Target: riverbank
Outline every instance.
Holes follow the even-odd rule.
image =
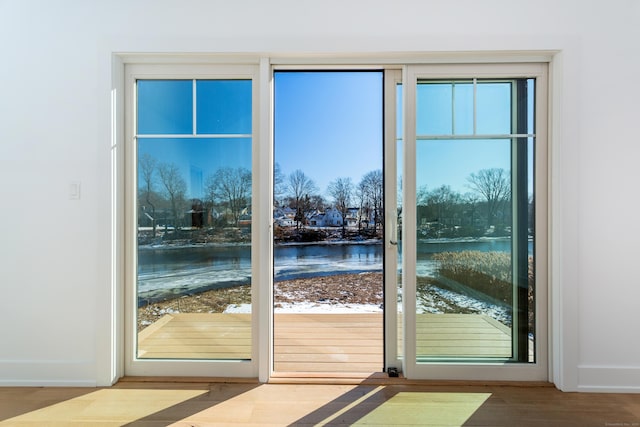
[[[355,307],[376,307],[380,312],[383,300],[383,284],[382,273],[346,274],[295,279],[276,282],[274,288],[274,306],[276,310],[293,310],[297,309],[307,311],[312,308],[328,311],[349,306]],[[166,314],[177,313],[214,313],[246,311],[251,302],[250,285],[243,285],[226,288],[210,290],[194,294],[170,298],[143,306],[138,309],[138,331],[153,323]]]
[[[279,312],[381,312],[383,305],[383,275],[378,271],[356,274],[345,274],[294,279],[276,282],[274,289],[274,311]],[[211,290],[193,294],[170,298],[143,306],[138,309],[138,331],[157,321],[164,315],[174,313],[203,313],[248,312],[251,302],[250,285],[244,285]],[[440,288],[434,285],[420,286],[417,304],[418,311],[432,313],[485,313],[509,326],[510,320],[505,312],[496,307],[472,299]]]

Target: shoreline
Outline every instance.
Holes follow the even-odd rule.
[[[292,279],[274,282],[274,308],[276,309],[301,303],[310,303],[323,307],[335,307],[343,305],[354,305],[381,306],[383,299],[383,276],[381,272],[352,273]],[[232,311],[251,302],[250,284],[207,290],[202,292],[172,297],[139,306],[137,319],[139,331],[153,323],[166,314],[179,313],[224,313],[229,307]]]
[[[138,245],[138,250],[172,250],[187,249],[210,248],[247,247],[251,247],[251,242],[218,242],[196,243],[186,243],[173,244],[169,242],[161,244],[148,244]],[[345,240],[339,239],[332,239],[307,242],[274,242],[275,247],[315,246],[352,245],[376,245],[384,243],[382,239]],[[482,243],[498,241],[507,241],[512,238],[509,236],[501,236],[497,237],[485,236],[479,237],[467,237],[445,238],[436,239],[432,238],[418,238],[416,242],[424,244],[470,243]],[[530,235],[528,240],[531,241]]]
[[[355,312],[383,312],[383,272],[365,272],[318,276],[280,281],[274,283],[274,311],[279,312],[300,313],[313,312],[320,313]],[[199,313],[250,312],[251,294],[250,284],[238,286],[208,290],[193,294],[171,297],[138,307],[137,326],[138,332],[157,321],[165,315],[175,313]],[[417,302],[420,312],[437,313],[484,313],[508,326],[511,324],[510,314],[499,307],[484,303],[454,292],[443,289],[434,284],[427,284],[420,289]]]
[[[204,243],[170,244],[172,243],[138,245],[138,250],[170,250],[187,249],[210,248],[246,247],[251,247],[251,242],[210,242]],[[363,240],[324,240],[309,242],[274,242],[274,247],[304,246],[343,245],[378,245],[383,243],[383,239],[367,239]]]

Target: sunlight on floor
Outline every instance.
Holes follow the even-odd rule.
[[[385,426],[394,425],[417,426],[462,426],[490,397],[491,393],[399,391],[407,389],[390,386],[272,384],[214,384],[198,389],[183,389],[179,386],[162,389],[145,388],[101,389],[2,421],[0,426],[94,426],[120,426],[132,423],[143,425],[173,425],[284,426],[293,425],[316,426],[341,425],[368,425]]]
[[[423,426],[462,426],[483,404],[491,395],[490,393],[445,393],[423,392],[399,392],[388,400],[377,406],[352,425],[392,425],[396,424]]]
[[[202,395],[208,393],[208,390],[142,390],[102,389],[59,403],[6,420],[0,422],[0,426],[8,425],[65,425],[78,424],[87,425],[98,424],[102,426],[112,425],[119,426],[135,421]]]
[[[334,403],[358,387],[341,385],[335,386],[283,385],[263,384],[255,388],[222,401],[175,423],[180,426],[189,425],[261,425],[288,426],[328,406],[333,410]]]

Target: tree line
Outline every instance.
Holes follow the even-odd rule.
[[[205,178],[203,188],[203,198],[189,198],[187,194],[187,183],[178,166],[170,162],[160,162],[154,157],[148,154],[142,154],[138,160],[140,182],[138,192],[140,211],[139,216],[140,222],[151,223],[154,237],[159,225],[169,226],[179,228],[186,225],[199,227],[206,226],[238,226],[243,215],[251,216],[252,175],[250,170],[240,167],[223,167],[216,170]],[[287,175],[282,173],[278,163],[274,171],[274,207],[289,207],[295,211],[296,228],[306,225],[310,214],[324,211],[329,208],[334,208],[339,211],[343,219],[343,233],[346,226],[346,219],[352,209],[359,211],[358,228],[371,226],[377,230],[382,228],[383,211],[383,175],[380,169],[372,171],[364,175],[357,185],[348,177],[339,177],[330,182],[326,191],[330,199],[324,197],[312,179],[299,169]]]
[[[469,191],[464,193],[453,190],[449,185],[443,185],[430,190],[425,186],[419,188],[417,194],[418,231],[424,237],[477,237],[488,234],[497,236],[510,234],[510,228],[512,223],[511,178],[510,172],[500,168],[491,168],[472,173],[466,178],[466,186]],[[533,198],[529,197],[529,228],[533,227],[532,220]]]
[[[239,167],[226,167],[220,168],[205,178],[204,185],[204,198],[187,198],[187,184],[178,167],[175,163],[159,162],[152,155],[144,154],[139,159],[138,163],[141,180],[139,184],[139,204],[142,210],[140,217],[151,222],[154,236],[161,219],[165,226],[169,225],[178,228],[186,225],[200,227],[206,226],[208,221],[215,221],[223,225],[231,224],[237,227],[242,214],[250,214],[252,177],[250,169]],[[164,213],[161,218],[156,217],[160,212]],[[190,213],[186,221],[184,213]]]
[[[375,230],[383,229],[383,175],[380,169],[371,171],[362,176],[358,184],[354,183],[351,177],[337,177],[329,183],[325,193],[330,196],[330,200],[326,200],[313,180],[300,169],[295,170],[288,175],[283,174],[278,163],[274,170],[274,207],[289,207],[295,211],[294,220],[297,228],[306,225],[308,221],[308,216],[314,212],[323,212],[328,208],[335,208],[340,214],[342,218],[342,232],[343,238],[346,233],[347,218],[351,210],[357,210],[358,214],[356,219],[358,230],[371,227]]]
[[[175,163],[161,162],[149,154],[143,154],[138,161],[140,179],[139,188],[140,222],[151,223],[155,237],[157,226],[162,224],[178,228],[186,225],[198,227],[211,226],[238,226],[244,214],[250,219],[251,209],[252,175],[250,170],[240,167],[222,167],[207,176],[203,184],[203,198],[188,198],[186,181]],[[430,237],[469,236],[485,234],[489,229],[505,233],[511,223],[511,190],[510,173],[502,169],[482,169],[467,176],[467,187],[470,191],[463,194],[445,185],[430,190],[425,186],[418,188],[417,197],[418,230],[422,235]],[[375,231],[382,230],[384,217],[383,210],[383,173],[379,168],[364,174],[356,185],[350,177],[338,177],[331,181],[326,190],[329,200],[325,199],[314,181],[301,170],[297,169],[287,175],[282,172],[277,162],[274,169],[274,207],[291,208],[295,213],[294,219],[296,228],[307,225],[309,216],[315,212],[324,212],[329,208],[335,208],[342,216],[342,235],[346,234],[347,216],[355,211],[358,230],[371,227]]]

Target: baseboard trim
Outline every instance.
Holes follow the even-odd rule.
[[[89,361],[68,361],[46,360],[27,361],[21,360],[0,360],[0,386],[7,387],[36,387],[40,386],[61,387],[97,387],[97,383],[95,377],[95,364]]]
[[[640,367],[597,366],[595,365],[584,365],[578,367],[578,384],[577,391],[582,392],[613,393],[640,393]]]

